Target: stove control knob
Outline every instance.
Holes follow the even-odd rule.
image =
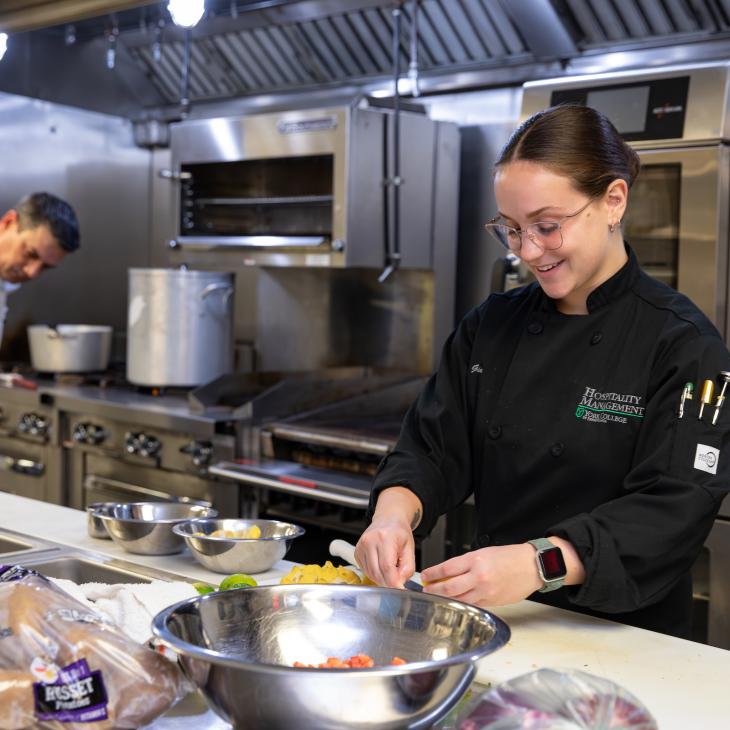
[[[179,452],[190,455],[193,465],[197,467],[203,467],[208,465],[211,461],[213,449],[212,444],[208,441],[192,441],[181,448]]]
[[[153,458],[157,456],[161,450],[162,446],[161,442],[154,436],[149,436],[142,432],[131,432],[126,435],[125,448],[128,453],[147,458]]]
[[[72,434],[72,439],[78,443],[97,446],[103,443],[107,439],[107,434],[104,428],[92,423],[78,423],[74,428]]]
[[[48,419],[45,417],[35,413],[26,413],[21,415],[18,425],[18,429],[20,432],[35,436],[45,436],[47,433],[50,425]]]
[[[159,453],[161,449],[161,442],[155,437],[142,434],[140,441],[141,441],[140,455],[147,457],[156,457]]]

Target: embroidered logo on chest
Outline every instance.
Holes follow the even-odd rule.
[[[593,423],[603,423],[614,422],[626,424],[629,418],[643,419],[645,408],[642,404],[643,397],[631,394],[600,390],[594,387],[586,386],[580,399],[575,412],[576,418]]]

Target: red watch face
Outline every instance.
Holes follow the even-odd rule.
[[[546,581],[555,580],[559,578],[564,578],[567,572],[565,562],[561,550],[557,546],[540,552],[539,557],[542,568],[543,576]]]

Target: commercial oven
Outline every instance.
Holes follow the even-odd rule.
[[[525,83],[521,114],[522,120],[548,106],[564,103],[588,104],[604,113],[641,157],[641,172],[631,191],[624,232],[645,271],[689,296],[715,324],[726,340],[730,342],[730,319],[728,315],[728,206],[730,198],[730,63],[709,63],[645,71],[611,73]],[[693,573],[695,597],[695,638],[730,649],[730,499],[726,499]]]
[[[454,233],[438,221],[456,219],[457,187],[442,189],[441,180],[453,180],[458,174],[459,135],[454,123],[431,121],[420,106],[399,113],[397,123],[394,112],[363,100],[348,106],[256,114],[240,117],[186,121],[171,126],[171,169],[163,172],[178,188],[175,207],[176,235],[170,245],[183,250],[235,249],[242,253],[244,263],[270,266],[345,267],[382,268],[397,256],[401,268],[432,270],[439,243],[434,238]]]

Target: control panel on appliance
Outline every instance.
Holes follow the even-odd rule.
[[[180,453],[186,454],[190,456],[192,464],[197,467],[204,467],[208,465],[212,458],[213,448],[211,442],[207,441],[198,441],[194,440],[180,448]]]
[[[96,446],[101,445],[108,437],[107,431],[102,426],[89,422],[80,422],[74,425],[72,432],[72,439],[77,443]]]
[[[128,454],[146,458],[156,458],[160,453],[162,446],[161,442],[156,436],[142,432],[127,432],[125,442],[125,449]]]
[[[34,412],[21,414],[18,423],[18,431],[32,436],[45,436],[48,432],[50,426],[50,422],[48,418]]]

